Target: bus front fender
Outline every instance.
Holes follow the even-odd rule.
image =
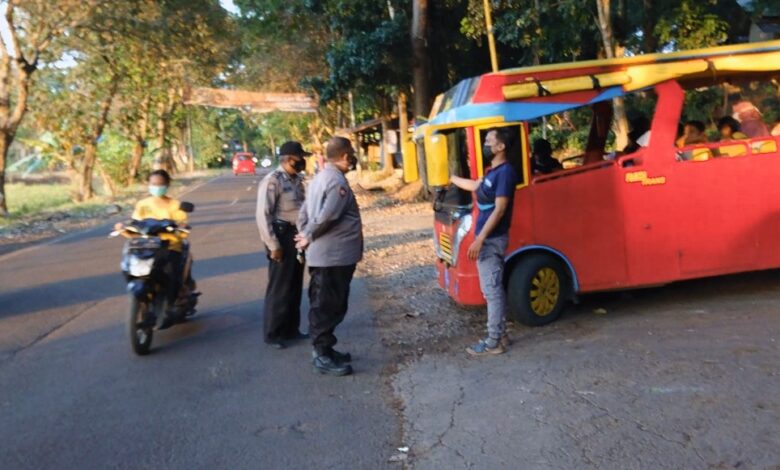
[[[553,256],[565,265],[571,278],[572,284],[572,296],[579,292],[579,284],[577,274],[570,260],[564,254],[557,250],[548,246],[542,245],[527,245],[516,250],[505,256],[505,264],[506,268],[504,272],[504,284],[506,285],[511,268],[519,262],[524,257],[530,254],[537,253],[544,253]]]

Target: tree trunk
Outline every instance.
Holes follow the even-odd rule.
[[[413,12],[411,38],[412,48],[412,66],[414,93],[414,111],[416,120],[428,118],[431,103],[430,80],[430,60],[428,48],[428,0],[413,0]]]
[[[85,146],[83,161],[79,174],[78,201],[81,202],[86,201],[94,197],[94,190],[92,184],[97,149],[95,143],[91,142]]]
[[[127,186],[134,184],[137,178],[139,173],[143,155],[144,151],[144,139],[140,139],[137,135],[133,146],[131,162],[128,175]]]
[[[127,186],[131,185],[136,182],[141,165],[146,141],[148,134],[148,129],[150,113],[150,102],[151,98],[148,95],[142,103],[142,111],[141,116],[135,128],[134,139],[134,143],[131,162],[128,175]]]
[[[161,102],[158,106],[157,137],[156,154],[154,162],[154,170],[161,169],[171,173],[171,164],[168,152],[167,144],[168,118],[166,110],[167,107],[165,103]]]
[[[176,104],[176,89],[169,89],[167,99],[158,104],[158,114],[159,116],[157,124],[157,156],[155,159],[155,169],[163,169],[172,174],[174,170],[170,149],[168,145],[168,134],[170,126],[170,120]]]
[[[192,140],[192,128],[191,109],[189,106],[187,110],[186,130],[187,144],[188,164],[187,169],[189,173],[193,173],[195,170],[195,151]]]
[[[534,8],[536,13],[535,15],[534,22],[537,30],[541,30],[541,7],[540,0],[534,0]],[[539,54],[539,48],[535,47],[532,50],[532,55],[533,65],[541,65],[541,60]]]
[[[610,0],[596,0],[598,16],[598,21],[599,29],[601,34],[606,58],[611,59],[616,57],[616,47],[613,32],[610,9]],[[625,110],[625,103],[623,97],[613,99],[614,117],[614,131],[616,135],[616,148],[621,151],[628,143],[628,123]]]
[[[96,159],[96,168],[101,179],[103,183],[104,188],[111,199],[115,197],[117,193],[116,185],[111,177],[105,170],[105,169],[100,162],[99,159]]]
[[[92,180],[97,157],[97,143],[108,121],[108,117],[112,102],[117,93],[120,80],[119,75],[113,75],[112,80],[111,87],[108,94],[101,103],[100,108],[100,113],[98,117],[90,139],[85,148],[83,163],[81,171],[79,194],[79,200],[84,201],[94,198],[94,190],[92,184]]]
[[[643,15],[644,15],[642,27],[643,38],[642,39],[644,53],[652,53],[657,51],[657,39],[655,35],[655,31],[656,17],[653,8],[653,0],[643,0]]]
[[[7,159],[10,147],[13,142],[20,123],[27,111],[27,105],[32,75],[36,69],[37,60],[32,65],[23,60],[16,70],[16,94],[15,98],[9,90],[9,80],[13,74],[10,54],[3,43],[2,50],[2,65],[0,69],[0,217],[7,217],[9,213],[7,207],[7,199],[5,191],[5,184]],[[20,61],[21,55],[18,50],[16,61]],[[12,5],[7,5],[5,9],[13,9]]]
[[[5,190],[5,174],[7,155],[9,151],[10,143],[12,141],[12,137],[6,133],[1,133],[0,136],[0,217],[7,217],[9,214],[7,206],[7,200]]]
[[[430,81],[430,59],[428,51],[428,0],[413,0],[413,12],[411,38],[412,46],[412,58],[414,97],[414,112],[415,122],[419,123],[427,119],[430,113],[431,100]],[[417,147],[418,172],[422,180],[426,192],[429,191],[427,176],[424,148],[421,142]]]

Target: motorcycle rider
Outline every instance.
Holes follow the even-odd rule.
[[[179,320],[183,312],[179,311],[177,304],[182,287],[185,273],[185,261],[189,266],[190,260],[184,246],[184,240],[188,234],[177,231],[159,234],[160,239],[168,244],[162,254],[161,264],[165,279],[167,306],[165,317],[160,329],[168,328]],[[188,216],[180,207],[180,201],[172,198],[167,195],[172,179],[166,170],[155,170],[149,175],[148,184],[148,189],[150,196],[137,202],[131,218],[136,221],[147,219],[170,220],[181,228],[187,228]],[[114,229],[121,230],[124,225],[118,222]],[[187,270],[188,283],[194,284],[190,279],[190,269]]]

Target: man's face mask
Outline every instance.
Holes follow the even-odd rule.
[[[306,167],[306,163],[304,159],[300,159],[298,160],[293,160],[293,169],[298,173],[300,173],[304,171]]]
[[[158,197],[162,197],[166,195],[168,188],[167,186],[153,185],[150,184],[148,189],[150,194],[153,196]]]
[[[354,153],[348,155],[348,158],[349,170],[355,170],[357,167],[358,160]]]
[[[495,155],[492,150],[492,146],[487,143],[483,145],[483,158],[487,161],[491,161]]]

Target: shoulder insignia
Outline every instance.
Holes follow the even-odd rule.
[[[345,197],[347,194],[347,190],[343,186],[339,188],[339,193],[341,197]]]

